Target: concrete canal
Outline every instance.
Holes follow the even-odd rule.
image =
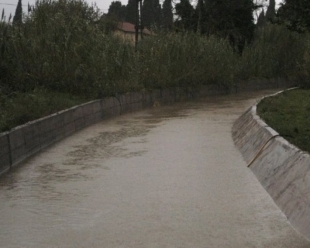
[[[17,248],[57,247],[68,248],[87,247],[166,248],[249,247],[310,248],[310,243],[293,230],[283,215],[246,165],[240,153],[234,146],[231,136],[232,123],[248,107],[267,92],[215,97],[151,109],[118,117],[92,126],[66,139],[27,161],[23,165],[0,178],[0,247]]]

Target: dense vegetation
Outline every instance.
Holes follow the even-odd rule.
[[[0,132],[55,111],[88,100],[130,91],[147,90],[178,86],[184,87],[200,85],[215,84],[225,87],[228,91],[241,80],[256,78],[267,78],[284,77],[292,79],[309,87],[310,67],[310,41],[308,33],[301,34],[290,31],[283,26],[268,24],[254,31],[250,42],[242,41],[242,49],[232,42],[231,37],[226,31],[202,34],[196,30],[176,28],[171,30],[166,28],[157,30],[156,35],[141,40],[136,53],[132,43],[122,41],[114,36],[112,31],[117,23],[113,19],[102,16],[97,8],[79,0],[40,0],[31,9],[31,13],[20,22],[18,18],[14,23],[6,23],[3,14],[0,27]],[[171,7],[171,1],[166,0],[167,9]]]
[[[304,0],[285,0],[278,12],[277,15],[278,22],[282,23],[292,30],[303,33],[304,32],[310,31],[310,14],[309,16],[310,8],[310,1]]]
[[[283,93],[276,96],[267,98],[262,101],[258,106],[258,112],[261,117],[273,128],[283,137],[301,149],[310,152],[310,90],[293,90],[291,91],[287,91]]]

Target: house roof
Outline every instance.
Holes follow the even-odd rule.
[[[118,29],[124,32],[131,33],[135,33],[135,25],[131,23],[127,22],[120,22],[118,25]],[[144,28],[143,31],[144,34],[150,35],[152,34],[151,31],[146,28]]]

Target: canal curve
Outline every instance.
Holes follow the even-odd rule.
[[[52,146],[0,178],[0,247],[10,248],[29,247],[75,247],[135,248],[144,247],[156,248],[221,247],[279,247],[310,248],[310,243],[293,230],[283,215],[246,165],[231,139],[231,128],[234,121],[252,104],[263,95],[270,93],[264,92],[212,97],[195,101],[179,103],[169,106],[157,106],[151,109],[121,116],[95,124]]]

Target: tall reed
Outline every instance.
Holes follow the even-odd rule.
[[[301,64],[303,64],[303,58],[306,47],[305,46],[305,39],[304,35],[292,32],[282,26],[269,24],[256,30],[255,38],[253,43],[248,45],[244,50],[239,63],[238,73],[238,77],[242,79],[261,78],[270,78],[285,77],[295,79],[299,72]]]
[[[219,38],[213,37],[206,38],[192,33],[161,33],[153,37],[147,39],[142,42],[138,55],[140,68],[140,82],[147,88],[162,88],[174,86],[193,86],[207,84],[224,84],[228,87],[233,78],[234,71],[234,67],[237,57],[233,50],[226,41]]]
[[[102,17],[98,8],[94,5],[89,5],[83,0],[42,0],[36,2],[34,9],[29,16],[24,18],[23,24],[17,25],[5,21],[3,16],[0,23],[0,131],[2,122],[6,129],[35,118],[31,113],[23,115],[26,110],[20,105],[46,106],[44,98],[48,98],[48,92],[68,96],[78,96],[82,99],[93,99],[130,91],[148,90],[179,86],[184,87],[213,84],[224,87],[229,91],[234,83],[239,80],[246,80],[254,78],[268,78],[285,77],[297,80],[305,87],[310,87],[310,41],[309,34],[299,34],[291,32],[284,27],[270,24],[256,31],[254,42],[246,46],[242,54],[236,53],[226,40],[213,36],[209,37],[187,32],[159,32],[140,41],[136,53],[133,44],[122,40],[113,35],[113,31],[116,27],[117,23]],[[46,114],[42,108],[35,116]],[[48,106],[57,106],[57,110],[62,107],[55,103]],[[72,103],[62,103],[64,108],[68,106]],[[52,101],[59,101],[58,97],[53,97]],[[12,121],[5,121],[7,117]]]

